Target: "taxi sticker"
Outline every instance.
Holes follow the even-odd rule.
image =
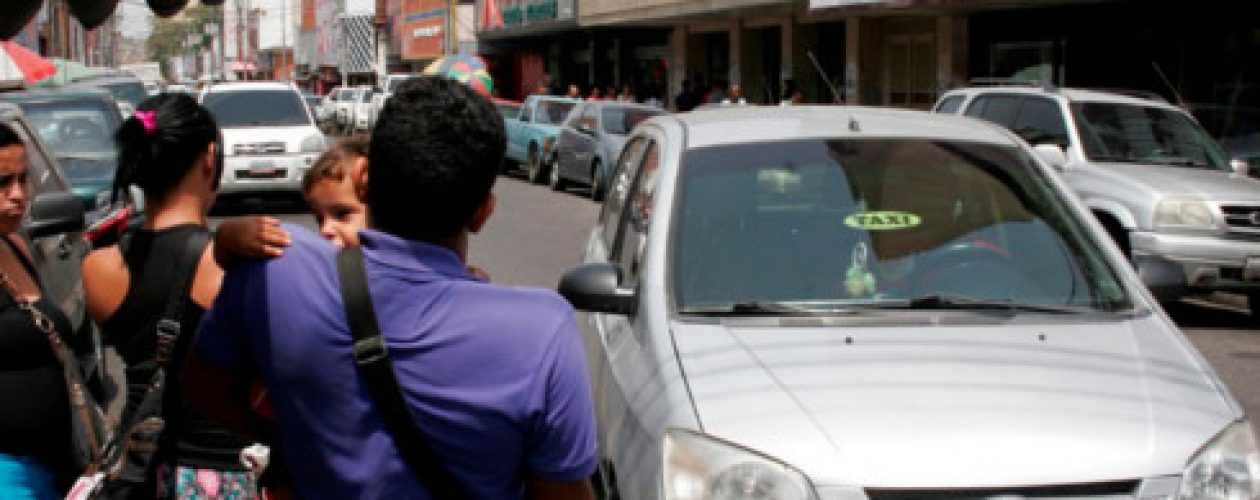
[[[852,228],[870,231],[880,231],[909,229],[919,226],[922,221],[920,216],[912,213],[897,211],[866,211],[847,216],[844,221],[846,225]]]

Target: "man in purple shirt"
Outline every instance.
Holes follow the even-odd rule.
[[[594,418],[582,346],[570,306],[554,292],[490,285],[470,275],[464,262],[469,234],[478,232],[494,209],[493,185],[505,143],[502,119],[491,102],[455,81],[423,77],[403,83],[387,103],[373,133],[369,174],[364,181],[371,229],[360,233],[370,291],[403,397],[415,423],[443,465],[472,498],[502,498],[593,499],[588,479],[595,469]],[[280,258],[237,265],[227,272],[219,296],[203,322],[183,378],[192,404],[238,429],[248,428],[248,382],[254,375],[264,381],[279,424],[281,442],[298,493],[305,498],[432,499],[399,450],[352,357],[352,335],[343,309],[336,264],[336,249],[311,232],[291,226],[292,244]]]

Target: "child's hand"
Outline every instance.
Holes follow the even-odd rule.
[[[215,256],[221,265],[244,259],[272,258],[282,256],[284,247],[291,245],[290,235],[280,227],[281,222],[276,218],[261,216],[249,216],[247,217],[238,217],[222,222],[218,227],[215,237]]]

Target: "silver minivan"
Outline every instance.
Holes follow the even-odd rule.
[[[560,292],[586,314],[585,338],[599,424],[600,488],[604,498],[657,499],[1118,498],[1256,498],[1260,488],[1260,462],[1251,425],[1216,375],[1164,313],[1099,225],[1059,178],[1012,132],[981,121],[909,111],[848,107],[724,108],[650,119],[637,127],[619,158],[601,215],[585,250],[584,263],[561,278]]]

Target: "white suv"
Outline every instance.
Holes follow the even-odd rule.
[[[1003,126],[1033,145],[1042,159],[1057,169],[1134,263],[1145,280],[1166,301],[1188,292],[1231,291],[1249,295],[1253,317],[1260,317],[1260,181],[1245,175],[1245,164],[1235,165],[1194,119],[1183,110],[1149,94],[1031,86],[1005,85],[963,88],[946,93],[936,105],[935,112],[978,117]]]
[[[234,82],[210,86],[201,93],[200,101],[214,116],[223,133],[225,160],[220,192],[296,192],[300,190],[301,180],[316,158],[327,149],[326,139],[317,126],[298,89],[290,83],[272,82]]]

